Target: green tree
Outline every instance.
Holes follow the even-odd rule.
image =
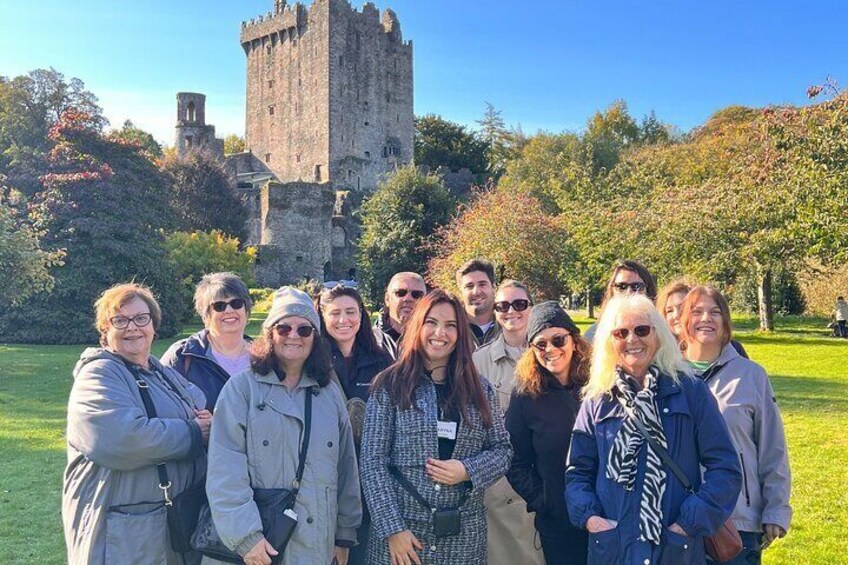
[[[623,150],[639,141],[640,133],[639,127],[629,113],[626,103],[621,100],[615,102],[602,112],[597,112],[588,120],[587,127],[582,139],[583,143],[587,146],[590,152],[594,173],[611,170],[618,161]]]
[[[438,227],[447,223],[456,209],[456,202],[436,175],[422,175],[413,165],[399,169],[379,186],[377,190],[362,204],[361,215],[363,229],[358,248],[358,261],[362,281],[372,301],[376,303],[380,300],[386,285],[393,274],[402,271],[412,271],[424,274],[430,254],[430,244]]]
[[[414,160],[417,165],[425,165],[434,170],[442,165],[456,171],[464,167],[476,174],[484,174],[488,168],[487,156],[488,145],[484,140],[478,139],[474,132],[470,132],[463,126],[444,119],[436,115],[431,114],[415,119],[414,153]]]
[[[224,138],[224,153],[228,155],[232,154],[241,153],[246,150],[246,146],[244,138],[236,135],[237,134],[230,134]]]
[[[162,156],[162,147],[154,138],[151,134],[135,126],[131,120],[126,120],[120,130],[113,130],[108,137],[117,141],[121,141],[137,145],[145,151],[152,157],[157,158]]]

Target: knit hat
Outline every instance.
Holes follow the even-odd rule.
[[[572,334],[579,335],[580,331],[569,316],[556,301],[546,301],[533,306],[528,322],[527,332],[527,337],[528,341],[532,341],[537,334],[548,328],[563,328],[567,330]]]
[[[307,319],[316,330],[320,330],[320,320],[317,312],[309,295],[293,287],[286,286],[275,291],[271,308],[266,319],[263,324],[263,328],[269,328],[275,325],[283,319],[288,317],[295,316],[301,317]]]

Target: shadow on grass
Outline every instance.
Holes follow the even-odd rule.
[[[782,344],[790,345],[798,342],[799,338],[803,343],[817,346],[838,347],[844,347],[848,352],[848,340],[818,335],[805,335],[789,334],[781,332],[776,334],[754,333],[734,333],[733,337],[744,344],[749,344],[778,346]]]
[[[782,375],[770,375],[769,377],[782,410],[796,412],[831,412],[848,413],[848,381],[844,382],[831,379]]]

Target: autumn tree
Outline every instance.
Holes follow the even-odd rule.
[[[162,156],[162,147],[155,139],[153,135],[135,126],[131,120],[126,120],[121,129],[112,131],[108,136],[114,139],[136,144],[150,155],[151,158],[157,158]]]
[[[224,153],[228,155],[238,153],[243,153],[246,149],[245,139],[235,134],[230,134],[224,138]]]

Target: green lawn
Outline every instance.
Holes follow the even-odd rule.
[[[779,320],[776,334],[765,335],[754,332],[756,321],[751,318],[737,318],[738,337],[753,359],[764,365],[771,376],[787,429],[794,482],[793,501],[795,516],[789,537],[776,543],[766,554],[766,564],[812,564],[844,563],[848,554],[848,435],[848,341],[826,338],[823,319],[791,318]],[[0,345],[0,556],[2,563],[62,564],[65,560],[60,515],[62,473],[65,462],[64,439],[65,406],[71,383],[71,372],[82,348],[77,346],[50,346]],[[171,341],[155,344],[155,353],[160,355]],[[258,317],[254,316],[250,331],[256,334]],[[577,319],[584,328],[589,320]]]

